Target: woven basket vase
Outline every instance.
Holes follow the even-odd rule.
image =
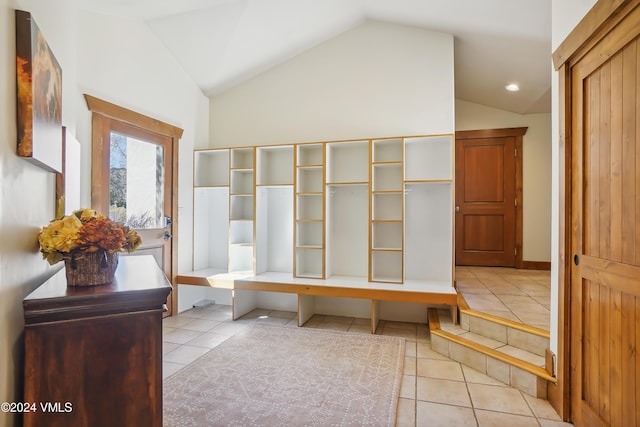
[[[105,251],[98,251],[90,253],[85,252],[78,254],[72,254],[69,258],[65,258],[65,266],[67,282],[67,286],[96,286],[110,283],[113,281],[116,268],[118,264],[118,253],[109,253]]]

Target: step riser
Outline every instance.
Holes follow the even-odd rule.
[[[535,375],[516,367],[495,359],[475,350],[450,341],[445,338],[432,334],[431,339],[433,350],[456,361],[472,368],[508,385],[512,386],[534,397],[545,399],[547,398],[547,381]]]
[[[462,329],[490,338],[521,349],[543,357],[545,356],[545,351],[549,346],[549,339],[541,336],[500,324],[481,318],[469,315],[461,311],[460,318],[460,325]]]

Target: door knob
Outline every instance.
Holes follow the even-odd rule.
[[[459,212],[460,211],[460,207],[458,206],[455,207],[455,212]]]
[[[577,267],[578,266],[580,262],[580,258],[578,254],[575,254],[573,258],[574,263]]]
[[[165,231],[163,235],[163,237],[165,241],[169,240],[172,236],[168,231]]]

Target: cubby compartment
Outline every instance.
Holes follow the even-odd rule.
[[[403,280],[403,256],[401,251],[374,251],[372,254],[372,281],[381,282],[401,283]]]
[[[254,211],[253,207],[254,203],[253,195],[231,195],[230,200],[230,220],[253,220]]]
[[[229,149],[221,149],[219,150],[200,150],[194,151],[194,187],[206,187],[229,186]]]
[[[299,247],[319,249],[323,248],[323,222],[319,221],[298,221],[296,225],[296,246]]]
[[[322,165],[324,162],[324,144],[298,144],[297,147],[297,166],[311,166]]]
[[[425,182],[419,183],[406,184],[407,192],[405,199],[405,279],[445,283],[452,283],[453,257],[453,226],[452,183],[433,183]]]
[[[256,184],[268,186],[271,185],[293,185],[293,170],[294,166],[293,153],[293,146],[278,146],[274,147],[256,147],[257,160],[256,164],[257,170],[257,177]]]
[[[231,245],[229,248],[229,273],[236,273],[253,274],[253,267],[254,249],[253,245]]]
[[[376,193],[372,194],[372,221],[381,220],[394,220],[401,221],[403,218],[403,193],[400,192],[396,193]]]
[[[254,169],[254,147],[248,147],[246,148],[235,148],[231,149],[231,169]]]
[[[297,202],[297,208],[296,212],[297,216],[296,220],[310,220],[321,221],[323,218],[323,194],[299,194],[296,196]]]
[[[324,187],[323,174],[324,170],[322,166],[306,166],[297,168],[297,193],[322,193]]]
[[[373,178],[372,187],[374,192],[381,191],[402,191],[403,185],[402,163],[384,163],[382,164],[373,164],[372,167]]]
[[[383,222],[372,222],[372,250],[402,250],[403,244],[403,223],[399,221],[397,222]]]
[[[330,186],[327,190],[326,239],[327,262],[326,271],[327,277],[337,276],[368,277],[368,264],[369,190],[367,185],[359,185],[351,184]]]
[[[292,186],[278,186],[270,187],[257,187],[256,200],[256,237],[255,241],[256,247],[256,274],[275,272],[292,274],[293,270],[294,231],[293,208],[294,199]]]
[[[322,258],[323,254],[322,250],[314,249],[299,248],[296,252],[296,277],[317,278],[319,279],[323,277],[322,266],[323,265]]]
[[[222,272],[227,272],[228,258],[229,208],[228,209],[229,191],[227,186],[217,188],[194,188],[194,228],[198,231],[193,234],[193,270],[213,269]]]
[[[254,189],[253,176],[253,170],[238,169],[238,170],[230,170],[231,191],[230,189],[232,195],[236,195],[253,194]]]
[[[450,134],[449,135],[436,136],[409,138],[404,139],[405,149],[405,181],[426,181],[449,180],[453,180],[453,138]]]
[[[369,179],[369,141],[350,141],[348,142],[341,142],[327,143],[327,183],[366,183]]]
[[[373,140],[373,163],[386,162],[402,162],[403,158],[403,145],[402,147],[403,140],[399,138],[391,139]]]
[[[232,221],[229,225],[229,240],[230,244],[235,245],[252,245],[254,240],[254,230],[252,221]]]

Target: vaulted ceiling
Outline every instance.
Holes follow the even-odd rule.
[[[455,81],[456,98],[522,114],[550,112],[551,62],[551,0],[179,0],[79,0],[79,7],[96,12],[110,14],[139,20],[150,28],[207,96],[214,96],[341,33],[357,26],[368,19],[413,26],[454,35]],[[521,89],[518,93],[504,90],[507,83],[518,83]]]

